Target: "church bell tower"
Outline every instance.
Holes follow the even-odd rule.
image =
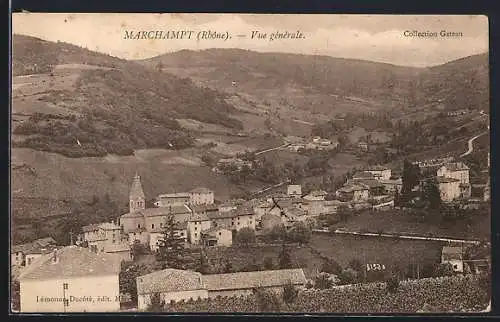
[[[133,180],[130,192],[129,199],[129,207],[130,213],[146,209],[145,208],[145,194],[144,194],[141,182],[140,176],[136,173]]]

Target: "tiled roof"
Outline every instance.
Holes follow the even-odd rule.
[[[356,173],[353,177],[353,179],[361,178],[365,179],[366,178],[371,179],[376,177],[371,173],[366,171],[364,171],[362,172]]]
[[[140,176],[137,174],[136,174],[133,181],[130,192],[130,198],[133,199],[140,198],[145,199],[145,195],[143,191],[142,185],[140,180]]]
[[[188,221],[192,222],[195,221],[208,221],[210,220],[209,216],[206,215],[208,214],[193,214],[189,217]]]
[[[136,281],[137,283],[137,292],[139,295],[160,292],[172,292],[196,290],[203,289],[202,276],[200,273],[191,271],[172,269],[169,268],[164,270],[158,271],[145,275],[137,277]]]
[[[46,238],[38,239],[30,243],[21,244],[17,245],[13,245],[11,251],[14,252],[22,252],[26,254],[44,254],[53,250],[57,248],[55,240],[51,237]]]
[[[185,192],[180,192],[182,193],[173,193],[161,194],[157,197],[160,198],[188,198],[190,197],[189,193]]]
[[[121,227],[114,223],[104,222],[106,223],[103,223],[99,224],[99,228],[105,230],[119,230],[120,228]]]
[[[401,185],[402,183],[402,179],[400,178],[396,179],[382,180],[379,181],[383,184],[390,184]]]
[[[350,192],[357,191],[366,190],[370,189],[366,186],[361,184],[348,184],[346,185],[338,190],[338,191],[343,192]]]
[[[320,190],[314,190],[316,191],[312,191],[307,195],[311,196],[316,197],[326,196],[328,193],[326,191]]]
[[[126,214],[121,216],[123,218],[148,217],[163,216],[167,216],[171,214],[176,215],[186,214],[191,213],[190,208],[185,205],[180,205],[178,206],[161,207],[155,208],[150,208]]]
[[[453,178],[449,178],[441,176],[437,176],[439,177],[436,177],[436,181],[439,183],[446,183],[459,182],[460,180]]]
[[[225,230],[230,231],[230,230],[223,227],[214,227],[207,230],[201,232],[202,235],[211,235],[215,236],[216,233],[222,230]]]
[[[190,192],[195,193],[209,193],[214,192],[206,188],[202,187],[198,187],[196,188],[191,190]]]
[[[219,207],[217,205],[213,204],[199,204],[201,205],[196,205],[190,206],[190,209],[194,212],[214,211],[217,211]]]
[[[374,179],[358,179],[360,180],[356,180],[356,184],[358,184],[360,183],[365,185],[371,188],[383,187],[383,184],[380,182]]]
[[[443,166],[445,167],[450,171],[454,171],[469,170],[469,167],[462,162],[455,162],[453,163],[447,163]]]
[[[223,274],[206,275],[202,276],[204,286],[210,291],[226,290],[251,289],[257,287],[262,287],[281,286],[289,282],[296,285],[306,283],[306,279],[302,269],[286,269],[284,270],[271,270],[265,271],[243,272]]]
[[[118,274],[120,270],[120,262],[117,257],[106,253],[97,254],[85,248],[74,246],[68,246],[56,251],[57,262],[53,262],[53,253],[42,256],[36,260],[21,273],[20,280],[27,279],[34,279],[39,280],[59,278],[66,278],[90,276],[98,276]]]
[[[88,232],[97,231],[99,228],[99,224],[92,224],[84,226],[82,228],[83,233],[84,232]]]
[[[375,166],[371,166],[366,169],[368,171],[380,171],[389,170],[391,169],[385,166],[379,165],[373,165]]]

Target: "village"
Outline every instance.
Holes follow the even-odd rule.
[[[50,237],[40,239],[28,244],[12,246],[11,265],[18,271],[20,304],[22,311],[79,311],[120,311],[125,303],[137,310],[147,310],[158,293],[163,303],[222,297],[236,297],[250,293],[257,287],[268,289],[279,289],[290,283],[295,287],[304,288],[314,282],[306,278],[302,267],[213,274],[203,274],[197,271],[170,267],[168,262],[161,269],[136,277],[135,302],[131,305],[131,295],[122,290],[119,277],[124,262],[134,262],[140,257],[137,248],[155,255],[179,247],[190,251],[231,247],[236,243],[266,242],[264,235],[280,230],[297,232],[297,240],[301,242],[301,234],[320,233],[351,233],[341,229],[329,228],[330,217],[346,211],[371,211],[374,216],[383,216],[384,210],[401,208],[395,204],[402,193],[403,181],[401,177],[395,177],[391,168],[379,164],[354,173],[333,195],[321,190],[315,190],[304,193],[300,184],[288,183],[282,192],[273,192],[266,196],[247,200],[231,200],[216,202],[215,192],[201,186],[186,192],[174,192],[157,195],[153,207],[146,208],[146,198],[139,173],[132,178],[129,197],[129,211],[113,221],[97,223],[82,227],[80,234],[71,238],[71,245],[60,246]],[[481,198],[472,198],[468,166],[462,162],[449,159],[431,160],[412,163],[421,171],[432,174],[425,177],[413,188],[413,192],[422,192],[430,180],[436,185],[441,202],[450,204],[459,202],[462,206],[469,207],[489,201],[489,184],[484,185]],[[454,273],[461,274],[472,271],[464,261],[464,246],[442,246],[442,264],[450,264]],[[367,263],[365,271],[373,270],[381,265]],[[473,270],[484,269],[484,265],[474,265]],[[339,278],[330,274],[328,278],[335,282]],[[489,263],[488,259],[482,259],[481,263]],[[103,296],[112,300],[102,301]],[[86,296],[87,300],[76,300]],[[46,301],[40,301],[42,294]],[[418,196],[411,201],[419,201]]]

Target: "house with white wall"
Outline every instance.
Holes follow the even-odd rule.
[[[114,255],[104,253],[96,254],[89,249],[76,246],[68,246],[49,254],[44,255],[33,262],[31,266],[24,269],[19,276],[20,286],[20,311],[26,313],[30,312],[37,313],[51,312],[55,313],[74,312],[115,312],[120,310],[119,289],[119,276],[121,259]]]
[[[168,268],[145,275],[136,278],[138,301],[138,310],[146,310],[151,303],[151,297],[155,294],[159,294],[161,301],[167,304],[172,301],[177,302],[182,300],[187,301],[208,298],[208,291],[204,288],[201,274],[197,272],[182,270]]]

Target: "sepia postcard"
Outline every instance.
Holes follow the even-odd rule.
[[[263,313],[408,313],[478,313],[491,311],[489,41],[487,16],[474,15],[192,14],[113,14],[13,13],[12,18],[10,300],[12,313],[140,312]]]

